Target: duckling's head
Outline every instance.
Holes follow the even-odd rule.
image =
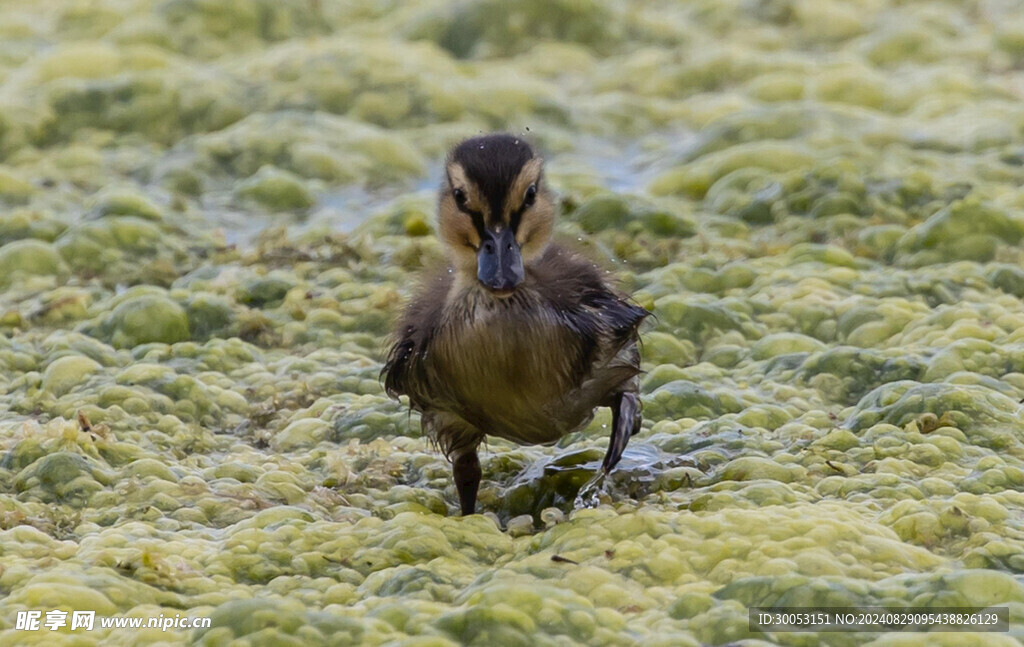
[[[439,233],[460,280],[476,282],[496,297],[510,296],[524,279],[526,267],[540,256],[549,243],[554,225],[555,209],[552,197],[544,182],[542,160],[523,138],[505,134],[492,134],[465,140],[453,148],[447,159],[445,180],[441,189],[439,209]]]

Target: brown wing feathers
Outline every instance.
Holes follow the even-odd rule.
[[[411,301],[402,316],[397,335],[381,373],[386,393],[396,399],[401,395],[409,395],[411,407],[422,412],[430,400],[430,377],[424,362],[425,355],[443,317],[445,300],[451,284],[451,277],[443,270],[437,277],[422,284],[418,296]]]

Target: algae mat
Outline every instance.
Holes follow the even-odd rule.
[[[377,2],[314,0],[105,0],[34,3],[4,0],[0,7],[0,644],[46,644],[687,645],[727,643],[801,645],[1017,644],[1024,635],[1024,247],[1024,6],[1009,0],[930,2],[796,0]],[[656,316],[644,336],[644,426],[595,509],[572,511],[576,488],[590,476],[606,445],[608,412],[555,448],[517,447],[494,440],[483,457],[482,516],[457,518],[448,466],[419,434],[417,417],[384,396],[377,379],[384,336],[418,268],[440,255],[432,220],[440,157],[458,138],[496,128],[522,133],[540,145],[563,208],[559,234],[588,246]],[[749,634],[747,605],[998,605],[1011,607],[1010,634]],[[17,630],[18,610],[92,610],[102,615],[211,617],[208,630]]]

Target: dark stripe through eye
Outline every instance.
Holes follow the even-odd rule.
[[[470,216],[474,226],[479,235],[483,238],[485,229],[484,224],[483,214],[479,211],[467,208],[467,197],[463,189],[459,188],[452,189],[452,194],[457,206],[458,210]]]
[[[523,202],[520,208],[511,213],[510,226],[514,234],[517,233],[523,212],[534,204],[536,200],[537,191],[536,184],[531,184],[527,189],[524,196]]]

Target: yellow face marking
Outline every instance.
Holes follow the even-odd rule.
[[[516,238],[520,246],[524,263],[539,255],[547,245],[553,230],[555,212],[548,193],[540,186],[543,161],[540,157],[535,157],[524,165],[510,187],[504,208],[503,221],[510,224],[514,213],[520,211],[519,222],[516,232]],[[533,205],[526,205],[527,194],[531,186],[536,187]]]
[[[449,181],[442,189],[439,202],[439,237],[448,249],[450,261],[461,271],[475,272],[476,264],[476,250],[480,244],[480,238],[471,218],[459,208],[454,195],[456,189],[462,191],[465,198],[463,208],[475,211],[479,211],[486,207],[475,185],[469,181],[461,165],[453,162],[446,169]]]
[[[523,208],[526,194],[530,186],[539,184],[543,161],[540,157],[535,157],[524,164],[511,186],[507,195],[502,219],[504,223],[509,224],[513,213]],[[524,214],[529,211],[530,207],[526,207]]]
[[[458,162],[453,162],[448,165],[447,170],[450,186],[449,192],[454,204],[456,191],[461,191],[465,197],[465,201],[462,205],[465,209],[482,213],[486,219],[487,202],[480,193],[475,184],[470,181],[466,175],[464,168]]]

